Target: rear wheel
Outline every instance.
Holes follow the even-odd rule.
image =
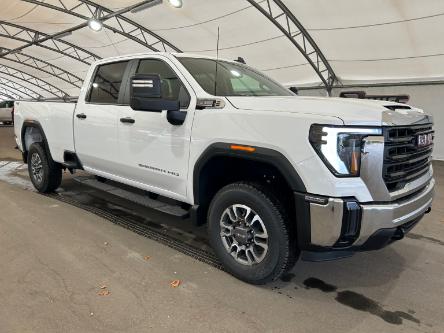
[[[43,143],[32,143],[28,152],[28,171],[32,182],[34,186],[39,192],[46,193],[52,192],[60,186],[62,178],[62,169],[60,164],[56,163],[49,158],[42,144]]]
[[[209,234],[211,245],[228,272],[240,279],[253,284],[263,284],[275,280],[293,265],[297,256],[296,250],[291,241],[292,236],[286,223],[288,219],[284,208],[271,192],[260,185],[252,183],[235,183],[222,188],[215,196],[210,206],[208,222]]]

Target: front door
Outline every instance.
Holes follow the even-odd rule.
[[[135,111],[128,107],[120,110],[118,126],[119,150],[119,172],[142,188],[163,195],[179,200],[185,201],[187,184],[189,151],[190,147],[191,130],[194,113],[191,107],[195,102],[195,98],[191,93],[191,87],[184,84],[180,74],[173,69],[174,65],[165,58],[153,56],[149,59],[142,59],[134,63],[132,73],[143,74],[159,74],[162,84],[162,97],[166,99],[179,100],[182,110],[187,111],[187,116],[184,124],[177,126],[170,124],[166,117],[166,111],[159,112]]]

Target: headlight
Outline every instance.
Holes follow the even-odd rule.
[[[379,128],[362,128],[337,126],[317,125],[311,125],[309,137],[309,140],[315,150],[326,165],[335,176],[342,177],[354,177],[359,176],[361,157],[361,150],[364,138],[370,135],[382,135],[382,130]]]

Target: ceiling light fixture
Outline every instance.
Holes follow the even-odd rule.
[[[175,8],[181,8],[183,5],[183,1],[181,0],[168,0],[171,6]]]
[[[103,27],[103,23],[99,20],[95,18],[92,18],[88,20],[88,27],[92,30],[96,32],[101,31]]]

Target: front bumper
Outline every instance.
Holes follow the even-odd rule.
[[[295,194],[296,202],[298,239],[301,250],[312,252],[330,252],[328,259],[333,259],[336,252],[340,258],[346,253],[352,253],[358,251],[379,249],[395,240],[400,239],[417,224],[424,214],[430,211],[433,199],[435,182],[433,178],[426,185],[417,191],[403,198],[389,202],[382,202],[360,203],[352,198],[330,198],[300,193]]]

